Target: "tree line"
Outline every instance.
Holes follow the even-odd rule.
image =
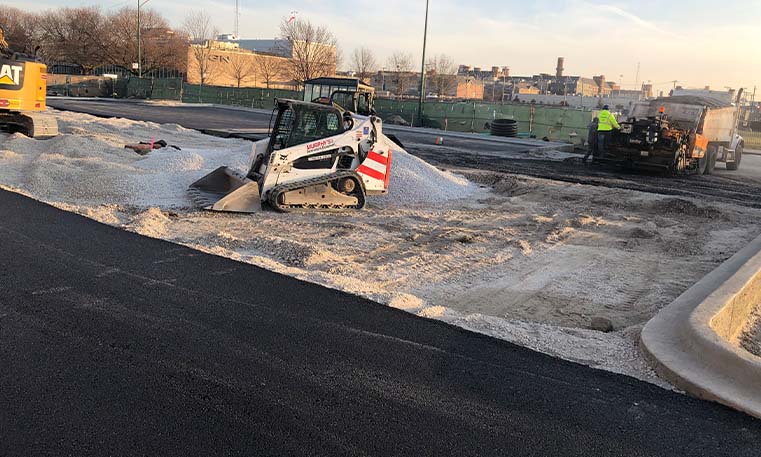
[[[138,62],[137,12],[135,8],[124,8],[108,14],[97,7],[63,8],[35,13],[26,12],[12,7],[0,6],[0,26],[4,28],[9,47],[18,52],[37,55],[49,63],[65,63],[80,66],[85,73],[89,73],[99,66],[112,65],[132,69],[132,64]],[[181,69],[186,54],[187,38],[183,32],[171,28],[168,22],[160,13],[150,9],[141,9],[141,46],[143,50],[142,68],[144,72],[160,69]]]
[[[385,73],[388,73],[388,86],[392,88],[390,91],[400,96],[407,95],[409,91],[419,85],[419,75],[416,71],[412,54],[403,52],[395,52],[386,60],[385,65],[379,65],[371,48],[359,47],[350,56],[350,68],[360,79],[368,81],[380,72],[383,79],[387,79]],[[456,87],[457,83],[455,76],[456,72],[456,66],[452,58],[445,54],[440,54],[427,59],[425,67],[426,77],[426,91],[441,95],[448,94]]]
[[[215,72],[224,71],[240,85],[254,74],[269,86],[277,76],[285,77],[297,83],[320,76],[331,75],[341,63],[342,57],[335,35],[326,27],[302,19],[282,21],[279,28],[280,39],[289,48],[281,53],[292,57],[285,63],[257,54],[253,59],[232,55],[226,68],[220,68],[212,59],[214,49],[210,44],[218,34],[210,15],[203,11],[190,11],[180,28],[172,28],[168,20],[155,10],[142,7],[140,16],[142,72],[147,73],[160,69],[185,71],[189,58],[197,60],[194,71],[198,71],[202,84],[213,78]],[[95,68],[106,65],[118,66],[137,73],[133,66],[138,60],[138,18],[136,8],[126,7],[113,12],[105,12],[96,6],[90,7],[62,8],[35,13],[26,12],[10,6],[0,6],[0,25],[4,30],[9,47],[18,52],[37,55],[49,63],[63,63],[79,66],[85,74],[92,73]],[[368,81],[383,68],[389,73],[389,83],[398,95],[405,95],[418,84],[413,56],[403,52],[394,52],[387,60],[384,67],[378,64],[373,50],[367,47],[358,47],[350,55],[348,66],[359,78]],[[450,57],[442,54],[426,61],[427,90],[439,94],[449,93],[454,83],[455,65]]]

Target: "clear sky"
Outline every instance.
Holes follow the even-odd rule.
[[[633,88],[639,62],[640,68],[639,82],[651,80],[660,91],[671,88],[670,80],[678,80],[680,85],[695,87],[711,84],[712,88],[761,86],[761,0],[641,0],[637,1],[553,0],[430,0],[428,53],[447,53],[458,63],[484,67],[509,66],[513,75],[553,73],[558,55],[566,58],[566,74],[587,76],[605,74],[609,80],[623,80],[624,87]],[[300,17],[329,26],[336,35],[346,58],[356,46],[372,46],[381,64],[394,51],[410,52],[419,62],[422,45],[425,0],[292,0],[270,1],[241,0],[241,36],[245,38],[273,38],[280,19],[297,10]],[[174,25],[179,26],[190,8],[209,11],[222,32],[233,32],[235,0],[198,1],[178,0],[151,0],[147,6],[162,12]],[[135,4],[137,0],[109,0],[98,2],[90,0],[5,0],[5,4],[28,10],[41,10],[63,6],[99,5],[105,11]]]

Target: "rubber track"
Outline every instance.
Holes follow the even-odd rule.
[[[319,177],[287,184],[279,185],[275,187],[269,192],[268,199],[269,205],[274,209],[281,212],[287,212],[301,209],[305,210],[316,209],[322,210],[355,209],[362,209],[366,203],[364,184],[360,176],[355,172],[351,170],[346,170]],[[327,184],[335,180],[347,177],[351,177],[356,179],[359,184],[361,192],[356,196],[359,200],[357,205],[324,205],[316,207],[297,205],[283,206],[278,203],[278,197],[284,193],[321,184]]]

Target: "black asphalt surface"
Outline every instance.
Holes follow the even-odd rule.
[[[251,266],[112,228],[12,193],[0,192],[0,456],[136,455],[355,456],[759,456],[761,422],[716,404],[700,401],[625,377],[562,361],[504,342]]]
[[[147,103],[137,100],[129,100],[49,98],[48,105],[54,108],[106,117],[116,117],[160,123],[177,123],[186,128],[204,131],[260,129],[268,129],[270,122],[270,113],[205,105],[166,105]],[[508,150],[516,152],[524,151],[531,148],[524,146],[512,146],[508,144],[478,141],[455,138],[447,138],[447,146],[454,149],[497,152]],[[392,131],[402,142],[434,144],[437,131],[416,130]]]
[[[230,109],[211,106],[145,104],[141,101],[76,99],[51,97],[46,101],[50,107],[106,117],[116,117],[160,123],[174,123],[179,124],[189,129],[203,130],[212,129],[255,129],[268,128],[271,115],[256,112]]]

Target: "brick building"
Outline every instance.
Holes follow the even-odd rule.
[[[216,86],[235,87],[266,87],[278,89],[296,89],[298,84],[289,70],[293,62],[293,49],[283,40],[241,40],[239,41],[214,41],[201,45],[192,45],[187,49],[186,81],[191,84],[200,84],[201,76],[199,68],[197,46],[203,46],[205,50],[203,54],[208,56],[209,62],[203,84]],[[333,60],[327,63],[319,76],[332,76],[336,74],[335,48],[331,47]],[[258,50],[247,49],[242,46],[253,48]]]

